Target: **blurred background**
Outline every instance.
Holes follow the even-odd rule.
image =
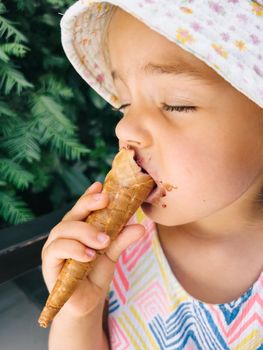
[[[91,183],[97,180],[102,182],[111,165],[114,156],[118,150],[118,143],[114,133],[114,128],[120,116],[78,76],[66,58],[61,45],[60,36],[60,21],[64,12],[74,2],[70,0],[0,0],[0,326],[1,350],[47,349],[47,339],[48,331],[38,328],[37,319],[47,296],[47,292],[42,278],[40,252],[50,230],[73,205]]]

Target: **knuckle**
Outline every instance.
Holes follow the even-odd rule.
[[[84,196],[85,201],[88,200],[93,202],[91,203],[99,203],[103,202],[108,198],[108,194],[104,192],[99,192],[95,193],[89,193]]]
[[[42,251],[41,257],[42,261],[42,265],[46,265],[47,263],[50,259],[50,246],[48,246],[43,250]]]
[[[44,255],[45,257],[49,256],[55,252],[59,251],[58,250],[58,243],[59,239],[57,238],[55,239],[54,240],[50,242],[50,244],[46,247]]]
[[[79,243],[79,244],[74,247],[72,251],[72,258],[78,261],[85,262],[91,260],[93,258],[86,253],[87,249],[88,248],[84,245]]]
[[[54,226],[51,230],[49,234],[49,238],[53,238],[53,235],[55,238],[58,234],[60,230],[61,226],[61,222],[60,222]]]
[[[74,253],[75,254],[77,241],[60,238],[57,238],[52,241],[48,247],[47,246],[45,260],[51,262],[49,261],[56,260],[61,260],[73,257]]]
[[[88,216],[90,211],[96,210],[104,207],[107,206],[109,197],[107,193],[102,193],[96,192],[98,193],[89,193],[85,194],[81,197],[79,199],[76,203],[71,210],[68,211],[61,221],[63,222],[66,221],[70,221],[70,219],[76,216],[82,217],[84,218]],[[99,199],[96,199],[97,196],[99,196]]]
[[[41,257],[43,263],[44,262],[48,260],[53,251],[53,247],[54,243],[56,240],[56,239],[52,241],[48,243],[49,242],[46,242],[42,249],[41,253]]]
[[[87,243],[87,239],[81,239],[81,237],[78,237],[78,240],[74,238],[64,238],[58,237],[53,239],[51,243],[43,249],[41,254],[42,262],[45,266],[50,265],[54,265],[55,261],[58,260],[68,259],[71,258],[76,260],[85,262],[93,259],[93,257],[88,256],[87,252],[87,248],[99,248],[92,244],[91,238]]]
[[[59,238],[57,238],[53,240],[46,249],[45,260],[48,261],[60,259],[63,259],[68,250],[68,246],[66,240]]]
[[[85,224],[89,226],[87,227],[88,237],[87,237],[87,233],[85,236],[85,241],[87,241],[87,238],[88,238],[88,243],[94,245],[94,248],[100,248],[101,246],[105,246],[109,244],[110,240],[110,238],[106,233],[102,232],[95,226],[91,224],[87,223]]]
[[[88,207],[85,204],[84,198],[81,198],[71,210],[71,212],[68,217],[68,219],[69,221],[71,217],[75,217],[77,215],[82,217],[85,216],[88,211]]]
[[[85,245],[77,241],[72,240],[69,247],[68,248],[67,252],[68,258],[72,258],[77,260],[82,259],[85,257]]]
[[[74,204],[74,207],[69,210],[63,217],[61,220],[61,222],[68,220],[68,218],[70,218],[72,212],[75,206]]]
[[[48,246],[48,239],[47,239],[42,247],[41,252],[41,261],[43,261],[43,259],[46,247]]]
[[[77,205],[75,206],[74,211],[78,215],[83,217],[88,215],[90,207],[88,206],[86,201],[84,197],[83,199],[79,201]]]

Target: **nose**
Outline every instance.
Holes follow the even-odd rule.
[[[143,117],[141,114],[133,112],[130,107],[128,112],[123,115],[122,119],[118,123],[115,128],[115,134],[119,140],[119,144],[120,148],[124,146],[129,146],[136,147],[145,148],[150,146],[152,142],[151,127],[150,129],[149,119]]]

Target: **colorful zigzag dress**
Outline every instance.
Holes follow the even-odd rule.
[[[148,232],[143,238],[126,249],[119,258],[109,292],[108,322],[111,345],[111,350],[167,350],[263,350],[263,271],[253,286],[237,299],[229,303],[221,304],[210,304],[199,301],[187,293],[176,279],[162,250],[158,237],[155,223],[143,214],[140,208],[128,223],[142,223]]]

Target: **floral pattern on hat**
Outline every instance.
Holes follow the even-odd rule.
[[[170,0],[110,0],[106,2],[98,0],[79,0],[68,9],[61,20],[62,44],[68,58],[78,72],[88,84],[92,87],[105,99],[114,106],[118,107],[119,103],[110,72],[109,66],[105,60],[102,44],[102,38],[108,15],[112,5],[118,6],[146,24],[153,30],[161,34],[201,60],[213,69],[234,87],[263,108],[263,73],[262,64],[263,40],[262,36],[263,28],[263,7],[260,0],[256,1],[240,0],[223,0],[219,2],[214,0],[182,0],[178,1]]]

